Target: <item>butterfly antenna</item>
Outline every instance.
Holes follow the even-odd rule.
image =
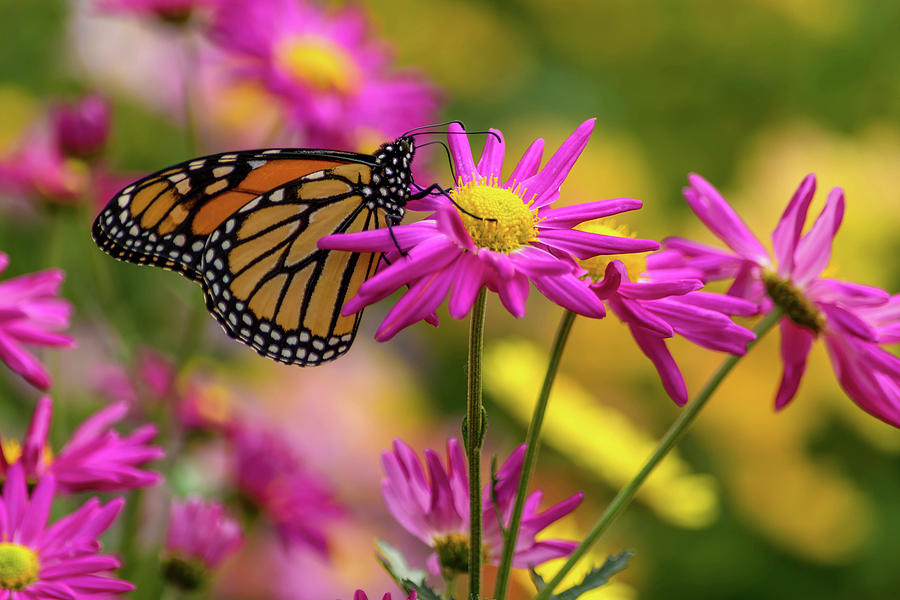
[[[400,136],[403,137],[408,137],[412,133],[424,129],[429,129],[439,127],[444,127],[454,123],[459,125],[465,129],[463,122],[458,120],[452,120],[446,122],[422,126],[411,129]]]
[[[421,131],[410,135],[410,137],[421,135],[437,135],[441,134],[452,135],[492,135],[498,142],[502,142],[502,138],[496,131],[488,130],[483,130],[481,131],[462,131],[458,132],[444,131]]]
[[[415,149],[417,149],[432,145],[440,145],[444,148],[445,152],[447,158],[450,171],[454,182],[456,181],[456,175],[453,164],[449,149],[446,143],[440,140],[437,140],[414,146]]]

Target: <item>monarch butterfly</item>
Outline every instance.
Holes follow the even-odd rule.
[[[284,363],[311,366],[337,358],[348,351],[358,329],[361,315],[341,316],[341,307],[374,271],[381,256],[317,249],[318,238],[334,233],[362,231],[400,223],[408,200],[423,197],[439,187],[435,186],[410,194],[411,168],[415,148],[410,131],[370,155],[331,150],[279,149],[222,153],[186,161],[143,178],[117,193],[93,222],[92,235],[98,247],[115,258],[133,263],[154,265],[178,272],[203,286],[207,308],[230,336],[252,346],[258,353]]]

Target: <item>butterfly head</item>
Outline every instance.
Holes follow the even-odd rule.
[[[412,182],[411,166],[415,150],[412,137],[403,136],[393,141],[382,145],[374,154],[375,164],[372,174],[372,183],[377,201],[388,213],[402,218],[404,206],[409,199],[409,187]]]

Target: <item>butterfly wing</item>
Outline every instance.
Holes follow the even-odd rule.
[[[345,164],[328,170],[312,173],[266,193],[238,210],[210,235],[202,255],[202,280],[208,308],[229,335],[251,346],[259,353],[281,362],[303,365],[314,365],[337,358],[348,350],[356,334],[361,314],[346,316],[340,314],[344,302],[353,295],[375,269],[380,255],[323,250],[315,245],[321,237],[334,233],[363,231],[379,227],[385,221],[374,203],[365,197],[371,177],[371,167],[361,164]]]
[[[138,264],[151,264],[176,271],[195,281],[202,280],[199,268],[201,254],[211,233],[240,208],[267,191],[311,173],[346,164],[372,164],[372,156],[334,151],[295,149],[274,149],[224,153],[186,161],[143,178],[116,194],[94,221],[92,234],[99,247],[115,258]]]

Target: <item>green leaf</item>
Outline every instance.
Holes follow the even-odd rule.
[[[440,596],[425,583],[427,575],[425,570],[411,568],[402,553],[398,550],[383,540],[376,540],[376,559],[400,587],[407,593],[416,590],[419,600],[441,600]]]
[[[618,554],[609,556],[602,566],[593,568],[584,578],[582,582],[562,592],[550,595],[549,600],[575,600],[585,593],[607,584],[612,576],[625,568],[628,562],[634,553],[633,551],[624,551]],[[531,578],[539,592],[546,587],[546,582],[532,568]]]

